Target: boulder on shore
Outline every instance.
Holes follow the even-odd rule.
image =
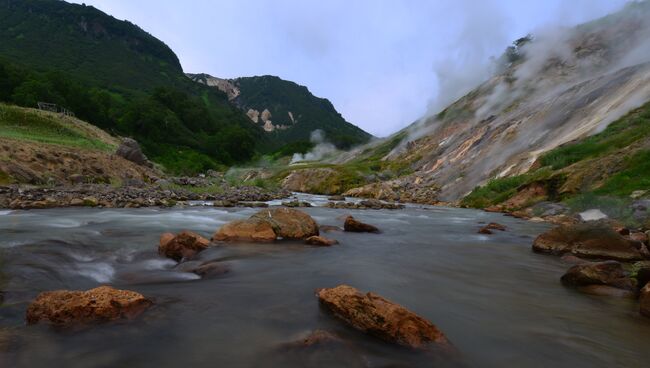
[[[401,306],[373,293],[363,294],[353,287],[345,285],[340,285],[334,288],[319,289],[317,293],[320,303],[337,317],[356,329],[389,342],[416,349],[425,349],[431,346],[447,348],[451,346],[445,335],[430,322]]]
[[[333,239],[326,238],[321,236],[311,236],[305,240],[305,243],[309,245],[324,246],[330,246],[335,245],[339,243],[337,240]]]
[[[149,167],[153,167],[153,165],[144,154],[141,149],[137,141],[133,139],[129,138],[124,138],[122,142],[116,151],[116,155],[120,156],[127,160],[135,163],[139,165]]]
[[[319,229],[317,224],[313,218],[304,212],[295,209],[285,208],[264,209],[245,220],[239,220],[228,223],[222,226],[215,234],[212,239],[216,241],[241,241],[264,242],[271,242],[275,240],[279,237],[285,239],[305,239],[310,237],[319,235]]]
[[[158,251],[161,255],[172,259],[176,261],[180,261],[184,259],[189,259],[193,257],[198,253],[204,250],[210,246],[210,241],[193,232],[188,231],[184,231],[176,235],[169,233],[165,233],[161,235]]]
[[[593,285],[604,285],[631,291],[635,290],[635,284],[628,273],[624,269],[621,263],[614,261],[601,262],[584,264],[579,264],[572,267],[562,276],[561,280],[565,285],[577,287],[581,287]]]
[[[345,220],[344,225],[344,231],[349,232],[361,232],[378,233],[380,232],[378,228],[372,225],[366,224],[359,221],[355,219],[351,216],[347,216]]]
[[[601,222],[589,222],[574,225],[560,226],[544,233],[538,236],[535,240],[533,246],[533,251],[543,253],[548,253],[558,255],[569,253],[580,257],[602,259],[612,259],[622,261],[632,261],[645,259],[640,250],[641,243],[626,239],[605,223]]]
[[[75,291],[63,290],[43,292],[28,306],[26,316],[27,323],[32,324],[43,322],[59,327],[82,327],[92,324],[123,320],[132,320],[149,308],[153,303],[142,295],[134,291],[120,290],[107,286],[103,286],[85,291]]]
[[[643,316],[650,317],[650,284],[646,284],[646,286],[641,290],[640,297],[639,302],[640,300],[640,312]]]

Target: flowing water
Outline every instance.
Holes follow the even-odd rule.
[[[563,287],[558,280],[568,266],[556,258],[531,253],[531,242],[547,226],[474,210],[412,207],[397,211],[355,211],[320,208],[304,209],[321,224],[342,226],[342,215],[349,214],[383,229],[383,234],[326,233],[342,243],[332,247],[313,247],[295,243],[221,245],[200,253],[201,260],[219,260],[229,265],[231,272],[208,280],[176,270],[174,262],[156,255],[158,236],[165,231],[193,230],[207,237],[225,222],[250,216],[256,209],[192,207],[181,209],[65,209],[0,212],[0,257],[5,301],[0,310],[0,367],[9,367],[361,367],[394,367],[459,365],[474,367],[639,367],[650,365],[650,321],[639,316],[635,301],[584,295]],[[443,331],[460,352],[460,359],[444,361],[391,346],[347,327],[320,308],[313,290],[343,283],[380,294],[429,319]],[[25,306],[41,291],[57,289],[87,289],[103,284],[137,291],[154,300],[156,305],[133,323],[97,326],[80,332],[58,332],[44,325],[24,326]],[[330,330],[347,341],[343,348],[307,351],[282,347],[316,329]],[[476,234],[481,222],[505,223],[509,230],[489,236]]]

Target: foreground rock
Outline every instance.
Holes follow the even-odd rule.
[[[492,222],[482,227],[478,232],[480,234],[493,234],[493,230],[505,231],[507,228],[503,225],[496,223]]]
[[[639,302],[640,300],[640,312],[643,316],[650,317],[650,284],[648,284],[641,290]]]
[[[580,257],[602,259],[612,259],[622,261],[632,261],[645,259],[641,252],[642,243],[626,239],[606,224],[602,222],[589,222],[574,225],[570,225],[558,227],[540,235],[535,240],[533,246],[534,251],[542,253],[548,253],[558,255],[569,253]]]
[[[349,216],[345,219],[344,226],[344,231],[349,232],[359,232],[378,233],[380,232],[378,228],[372,225],[366,224],[359,221],[355,219],[351,216]]]
[[[216,232],[212,238],[215,241],[239,241],[262,242],[270,242],[274,241],[279,237],[285,239],[305,239],[310,237],[319,235],[319,227],[313,218],[307,214],[298,210],[287,208],[276,208],[274,209],[265,209],[253,215],[248,219],[234,221],[224,225]]]
[[[425,349],[431,346],[447,348],[451,346],[444,334],[434,325],[428,321],[403,307],[372,293],[363,294],[356,289],[346,285],[341,285],[334,288],[322,289],[317,292],[320,303],[336,316],[355,328],[363,332],[377,337],[389,342],[416,349]]]
[[[309,245],[324,246],[330,246],[335,245],[339,243],[337,240],[333,239],[326,238],[321,236],[311,236],[305,240],[305,243]]]
[[[621,263],[614,261],[606,261],[602,262],[576,265],[572,267],[562,276],[561,280],[566,286],[581,287],[590,287],[587,291],[594,293],[601,292],[606,293],[610,292],[607,289],[591,287],[593,285],[600,285],[625,290],[633,294],[635,289],[635,284],[628,273],[624,269]]]
[[[132,320],[140,315],[154,303],[135,291],[120,290],[107,286],[102,286],[88,291],[76,291],[60,290],[41,293],[28,307],[26,317],[27,324],[32,324],[43,322],[59,327],[82,327],[93,324],[114,321]]]
[[[161,234],[160,242],[158,250],[159,254],[179,262],[184,259],[191,259],[198,253],[206,249],[210,246],[210,241],[193,232],[188,231],[184,231],[176,235],[169,233]]]

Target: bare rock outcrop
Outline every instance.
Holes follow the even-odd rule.
[[[264,242],[272,242],[276,240],[277,236],[269,223],[265,221],[248,219],[246,220],[239,220],[228,223],[224,225],[213,235],[212,240],[215,241],[226,241],[230,242],[235,241]]]

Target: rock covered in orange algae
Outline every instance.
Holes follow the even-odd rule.
[[[327,288],[318,290],[317,295],[321,304],[329,310],[337,317],[359,330],[389,342],[416,349],[426,349],[431,345],[450,349],[451,345],[444,334],[432,323],[401,306],[373,293],[364,294],[349,285],[340,285],[334,288]]]
[[[137,317],[154,303],[142,295],[133,291],[115,289],[109,286],[102,286],[86,291],[78,291],[62,290],[43,292],[27,307],[26,320],[28,324],[35,324],[41,322],[47,323],[58,327],[82,327],[92,324],[123,320],[131,320]]]

